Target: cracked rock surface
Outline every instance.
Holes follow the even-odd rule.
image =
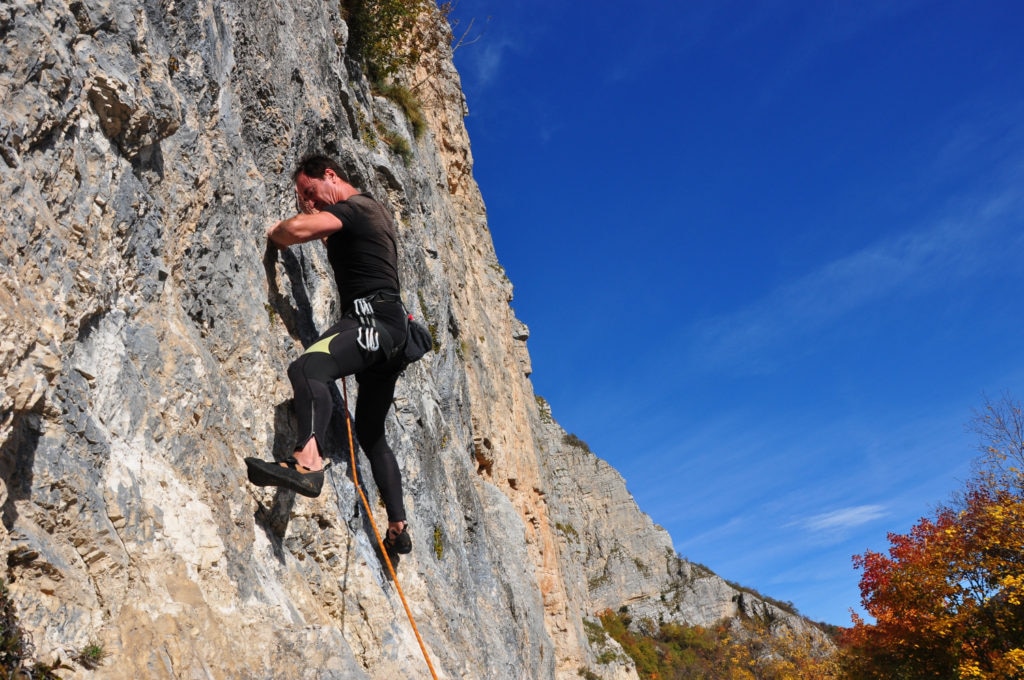
[[[410,79],[423,106],[427,130],[417,138],[400,106],[374,93],[345,54],[349,32],[336,3],[254,0],[11,0],[0,5],[0,431],[0,543],[12,598],[41,659],[70,658],[88,644],[99,643],[109,656],[95,671],[77,667],[64,676],[108,678],[429,678],[417,641],[381,560],[352,482],[343,417],[336,417],[327,447],[335,461],[321,497],[312,500],[247,484],[243,458],[283,456],[294,440],[286,366],[339,314],[329,266],[318,242],[280,252],[265,246],[264,227],[295,211],[289,173],[297,157],[314,150],[337,156],[356,185],[386,203],[396,216],[406,306],[434,333],[435,351],[405,371],[387,425],[404,477],[415,550],[397,567],[401,584],[437,672],[441,678],[577,678],[583,667],[605,679],[637,677],[626,661],[599,664],[583,620],[620,605],[651,619],[706,624],[737,613],[736,592],[717,577],[677,558],[668,535],[637,508],[616,471],[569,440],[531,388],[527,328],[509,308],[513,290],[494,253],[463,120],[466,108],[442,23],[439,51],[424,55]],[[384,133],[407,140],[412,151],[404,159],[381,140]],[[380,528],[384,514],[371,482],[365,486]]]

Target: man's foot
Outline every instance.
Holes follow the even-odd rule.
[[[300,464],[293,458],[278,462],[265,461],[257,458],[245,458],[249,482],[258,486],[276,486],[288,489],[307,497],[316,497],[320,495],[323,486],[325,465],[323,469],[314,471],[305,466]]]
[[[404,523],[400,532],[390,527],[387,531],[384,543],[386,548],[389,553],[398,554],[407,554],[411,552],[412,548],[411,538],[408,532],[408,523]]]

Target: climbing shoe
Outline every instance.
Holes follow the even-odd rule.
[[[384,541],[385,546],[388,552],[392,554],[407,554],[411,552],[412,548],[411,537],[408,532],[408,524],[406,523],[401,532],[397,534],[393,529],[388,529]]]
[[[275,486],[288,489],[306,497],[316,497],[320,495],[324,481],[324,472],[330,464],[325,465],[324,470],[312,471],[300,464],[293,457],[279,462],[267,461],[256,458],[245,458],[249,482],[257,486]]]

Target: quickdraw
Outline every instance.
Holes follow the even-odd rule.
[[[380,347],[379,334],[376,324],[373,307],[370,301],[365,298],[358,298],[353,301],[354,311],[359,324],[357,343],[363,350],[371,352],[377,351]]]

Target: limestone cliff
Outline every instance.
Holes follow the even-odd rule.
[[[351,480],[344,431],[331,432],[332,469],[322,497],[312,500],[247,485],[242,458],[280,456],[293,444],[287,365],[339,313],[328,266],[319,243],[280,252],[266,249],[264,227],[295,210],[289,174],[297,156],[319,150],[340,158],[354,184],[388,203],[399,224],[405,303],[435,334],[436,351],[406,371],[387,425],[402,466],[415,546],[398,567],[399,578],[440,678],[574,678],[582,667],[603,678],[636,678],[628,662],[599,663],[583,619],[622,605],[648,619],[708,623],[737,613],[737,593],[717,577],[676,557],[669,536],[637,508],[616,471],[569,439],[532,392],[526,329],[509,308],[513,290],[494,254],[463,120],[466,108],[444,39],[407,77],[424,106],[427,130],[418,137],[400,106],[374,93],[346,55],[349,31],[337,5],[306,0],[96,0],[4,0],[0,7],[0,373],[0,496],[5,580],[40,656],[67,658],[92,641],[110,654],[98,669],[65,671],[66,678],[419,678],[430,677],[404,610],[383,568]]]

